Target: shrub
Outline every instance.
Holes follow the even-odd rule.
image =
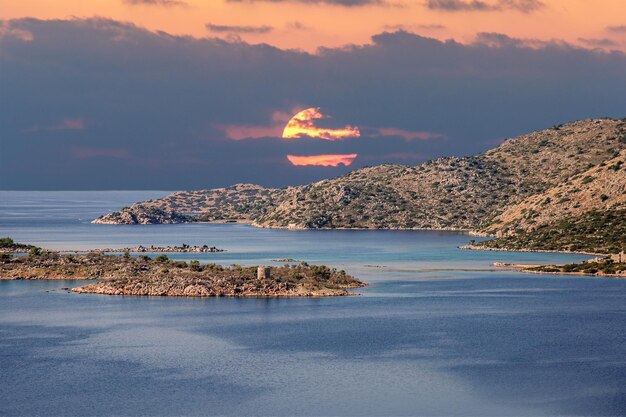
[[[155,261],[165,263],[169,261],[168,255],[162,254],[155,258]]]
[[[41,248],[37,247],[32,247],[29,251],[29,256],[38,256],[42,254]]]
[[[5,238],[0,238],[0,247],[11,247],[16,243],[9,237],[3,237]]]

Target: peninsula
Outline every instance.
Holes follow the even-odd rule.
[[[215,297],[299,297],[344,296],[353,294],[347,290],[362,287],[366,285],[344,271],[305,263],[275,267],[244,267],[237,265],[226,267],[214,264],[201,264],[197,261],[186,262],[169,260],[165,254],[152,259],[148,256],[106,255],[95,252],[84,254],[61,254],[42,251],[34,251],[27,256],[15,256],[5,253],[0,256],[0,280],[100,280],[71,290],[75,292],[114,295],[158,296]]]
[[[498,262],[493,265],[497,267],[512,268],[518,271],[523,272],[541,274],[575,275],[586,276],[617,277],[622,278],[626,278],[626,255],[620,254],[617,262],[613,257],[609,258],[598,258],[589,260],[581,263],[577,263],[561,265],[536,265],[520,264],[502,263]]]
[[[358,169],[342,176],[296,187],[270,188],[249,184],[239,184],[225,188],[176,192],[157,200],[143,201],[102,216],[92,222],[102,224],[140,224],[196,222],[246,222],[258,227],[296,229],[324,229],[465,230],[496,239],[474,244],[474,248],[546,250],[610,254],[622,251],[626,244],[626,119],[599,118],[571,122],[506,140],[499,146],[474,156],[440,158],[414,166],[388,164]]]

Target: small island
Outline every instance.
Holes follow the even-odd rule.
[[[155,245],[146,246],[140,245],[136,247],[116,248],[105,248],[84,250],[58,251],[56,252],[63,252],[86,253],[93,252],[116,253],[124,253],[128,252],[137,253],[162,253],[166,252],[171,253],[214,253],[223,252],[226,250],[211,246],[206,245],[201,246],[197,245],[189,245],[184,243],[179,246],[153,246]]]
[[[229,267],[213,264],[202,264],[198,261],[173,261],[163,254],[153,259],[144,255],[132,256],[128,253],[121,255],[107,255],[96,252],[84,254],[60,254],[37,249],[29,251],[29,255],[15,256],[5,253],[0,256],[0,279],[5,280],[31,279],[36,280],[100,280],[71,290],[78,293],[117,295],[152,296],[219,297],[300,297],[345,296],[353,294],[347,290],[366,286],[362,282],[343,271],[321,265],[310,265],[304,262],[297,265],[287,265],[279,267],[246,267],[235,265]]]

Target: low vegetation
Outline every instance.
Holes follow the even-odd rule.
[[[601,275],[616,276],[626,274],[626,262],[615,262],[609,259],[606,260],[562,265],[549,265],[526,268],[526,270],[533,272],[554,273],[563,273],[570,274],[574,273],[594,275],[596,274]]]
[[[525,250],[551,250],[608,254],[615,254],[626,249],[626,209],[617,209],[601,211],[597,210],[589,212],[577,217],[561,219],[554,222],[540,226],[536,229],[527,231],[520,230],[511,235],[477,243],[474,246],[492,249]]]
[[[25,253],[31,251],[40,251],[40,248],[32,245],[19,243],[15,242],[12,238],[8,237],[0,238],[0,252],[3,253]]]

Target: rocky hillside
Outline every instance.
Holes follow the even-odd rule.
[[[150,200],[141,202],[101,217],[93,221],[93,223],[106,224],[143,224],[166,223],[181,223],[193,221],[237,221],[250,222],[274,208],[276,204],[288,189],[273,189],[250,184],[239,184],[226,188],[176,192],[157,200]]]
[[[585,191],[576,196],[575,187],[561,190],[559,186],[570,183],[589,185],[585,172],[595,167],[599,170],[588,175],[599,176],[601,163],[615,165],[626,146],[626,124],[624,120],[591,119],[554,127],[507,140],[501,145],[477,156],[441,158],[415,166],[384,165],[359,169],[343,176],[303,186],[274,189],[246,184],[211,190],[177,192],[158,200],[143,202],[99,218],[94,222],[133,224],[137,223],[197,221],[247,221],[261,227],[301,228],[473,229],[494,232],[505,226],[511,229],[513,219],[526,208],[525,214],[540,200],[525,200],[546,193],[554,195],[546,205],[569,197],[572,214],[591,207],[585,203],[575,207],[575,199],[585,200],[595,193],[606,194],[613,203],[619,187],[607,193],[601,190],[602,179],[593,190]],[[608,175],[623,173],[621,166],[615,171],[604,170]],[[556,211],[566,206],[555,206]]]
[[[556,217],[553,221],[525,230],[518,230],[503,235],[499,234],[498,238],[477,243],[468,247],[472,249],[541,251],[562,251],[601,254],[616,254],[626,250],[626,209],[620,208],[611,208],[604,210],[594,210],[575,216]]]
[[[625,149],[615,157],[590,168],[584,172],[573,176],[542,192],[533,195],[507,208],[484,230],[490,233],[496,233],[500,235],[530,231],[554,222],[557,218],[575,218],[590,212],[605,212],[626,209],[626,153]]]
[[[544,192],[533,195],[509,207],[495,219],[484,231],[497,235],[496,239],[479,243],[475,247],[494,249],[559,250],[613,254],[626,249],[626,151],[624,150],[615,157],[590,168],[584,172],[573,176]]]

